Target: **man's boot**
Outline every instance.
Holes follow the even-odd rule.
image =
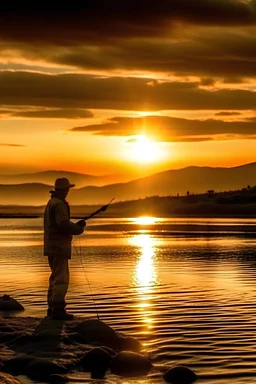
[[[51,318],[55,320],[59,320],[68,321],[73,320],[74,316],[73,314],[70,314],[64,310],[65,311],[57,312],[53,311]]]

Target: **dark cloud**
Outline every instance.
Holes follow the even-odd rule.
[[[227,116],[237,116],[242,114],[239,112],[233,112],[221,111],[223,112],[219,112],[215,113],[215,116],[224,116],[222,117]]]
[[[106,123],[71,128],[71,132],[89,132],[97,135],[110,136],[132,136],[144,134],[145,135],[152,136],[159,141],[202,141],[214,139],[221,135],[225,139],[232,139],[239,135],[246,137],[255,134],[255,122],[243,121],[228,122],[211,119],[203,120],[196,120],[170,117],[168,116],[149,116],[141,118],[118,117],[112,118]]]
[[[50,75],[24,72],[1,71],[0,76],[1,91],[0,96],[0,107],[15,106],[27,106],[67,109],[101,109],[147,111],[166,110],[234,110],[255,109],[256,103],[256,93],[248,90],[231,89],[209,90],[200,88],[200,83],[176,82],[159,82],[149,78],[99,77],[74,74]]]
[[[18,117],[39,118],[56,118],[75,119],[80,119],[89,118],[93,117],[93,113],[87,110],[72,108],[74,109],[65,108],[67,109],[61,108],[63,109],[42,110],[36,110],[20,111],[9,114],[12,116]]]
[[[140,36],[147,37],[166,35],[174,23],[179,22],[189,24],[226,26],[246,25],[255,23],[255,4],[237,0],[164,0],[158,2],[151,2],[144,0],[116,1],[90,0],[79,6],[61,4],[61,12],[59,6],[38,4],[27,9],[23,6],[11,6],[1,5],[0,22],[0,37],[10,41],[39,42],[37,41],[66,45],[75,45],[79,43],[103,41],[107,42],[110,38],[136,37]]]
[[[246,121],[253,122],[255,123],[256,121],[256,117],[250,117],[246,119]]]
[[[205,136],[201,137],[188,137],[184,136],[186,137],[175,137],[170,141],[175,142],[198,142],[213,141],[214,139],[213,137],[209,137]]]
[[[25,147],[25,145],[16,144],[10,143],[0,143],[0,146],[11,147]]]
[[[0,115],[6,115],[10,114],[10,111],[7,109],[0,109]]]
[[[54,65],[59,65],[93,71],[111,71],[116,70],[161,72],[170,73],[182,76],[187,75],[194,75],[202,77],[201,86],[213,86],[216,77],[227,83],[241,83],[243,78],[256,76],[256,27],[247,31],[240,29],[231,30],[200,28],[190,31],[181,33],[169,39],[156,38],[152,39],[130,39],[111,41],[106,44],[100,42],[92,46],[85,44],[73,47],[48,47],[39,45],[33,46],[27,44],[19,45],[12,45],[12,49],[22,57],[33,61],[44,60]],[[3,44],[1,50],[3,55],[10,51],[9,44]]]
[[[214,86],[215,84],[215,79],[211,78],[202,78],[200,82],[201,85],[204,86]]]
[[[114,70],[121,69],[131,71],[151,71],[173,73],[181,76],[186,75],[190,75],[218,77],[231,80],[231,77],[238,82],[239,77],[250,77],[256,75],[256,30],[252,36],[242,33],[226,33],[225,38],[220,30],[218,33],[208,32],[207,37],[198,35],[194,35],[185,39],[179,38],[171,40],[161,40],[157,39],[150,41],[139,40],[135,41],[124,41],[118,45],[110,45],[97,49],[88,47],[56,53],[49,54],[48,59],[55,63],[93,70]],[[210,86],[214,84],[214,80],[209,78],[202,81],[202,85]]]
[[[230,76],[230,74],[225,75],[224,79],[222,79],[222,83],[225,84],[242,84],[244,83],[246,79],[243,78],[243,73],[240,73],[240,77],[239,75],[235,76]],[[232,71],[232,67],[230,71],[231,73]]]
[[[203,136],[201,137],[197,136],[191,137],[193,136],[184,136],[180,137],[176,136],[178,137],[171,137],[173,138],[169,141],[176,142],[197,142],[210,141],[215,140],[211,137]],[[133,144],[139,142],[139,139],[133,138],[128,140],[127,139],[126,143],[131,144]],[[82,128],[84,128],[83,126]]]

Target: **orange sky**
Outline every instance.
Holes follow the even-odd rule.
[[[110,1],[107,6],[103,1],[88,1],[86,6],[76,9],[65,8],[61,12],[42,8],[35,12],[21,8],[12,13],[2,12],[0,16],[0,173],[7,173],[54,169],[62,169],[98,175],[107,174],[129,174],[140,175],[192,165],[233,166],[256,161],[256,96],[256,64],[256,1],[224,0],[206,1],[192,0],[164,0],[157,4],[157,8],[145,1],[125,2]]]

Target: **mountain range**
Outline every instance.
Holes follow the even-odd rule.
[[[109,184],[104,186],[90,185],[80,188],[72,188],[67,200],[72,204],[77,205],[106,204],[111,198],[115,197],[115,202],[120,201],[139,199],[149,196],[185,195],[189,191],[190,194],[204,193],[209,190],[213,190],[217,192],[241,189],[244,187],[256,185],[256,163],[252,163],[230,168],[197,167],[193,166],[177,170],[171,170],[158,173],[149,176],[124,183]],[[0,184],[0,205],[44,205],[47,201],[49,197],[49,190],[52,189],[56,175],[55,171],[48,171],[52,176],[49,185],[45,184],[43,177],[40,183],[25,183],[13,185],[8,184],[4,185]],[[77,183],[75,176],[63,171],[62,176],[69,176],[73,183]],[[77,174],[78,180],[81,174]],[[42,176],[46,176],[43,171]]]
[[[50,171],[45,171],[33,173],[18,174],[12,175],[8,175],[0,174],[0,184],[13,184],[36,183],[41,183],[51,185],[53,185],[55,180],[60,177],[65,177],[72,181],[72,183],[76,184],[76,187],[80,188],[89,185],[100,186],[108,184],[114,182],[116,179],[116,175],[110,175],[98,176],[67,171],[57,170],[48,170]]]

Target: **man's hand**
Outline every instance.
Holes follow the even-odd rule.
[[[83,220],[79,220],[76,224],[82,227],[85,227],[86,225],[86,221],[82,219]]]

